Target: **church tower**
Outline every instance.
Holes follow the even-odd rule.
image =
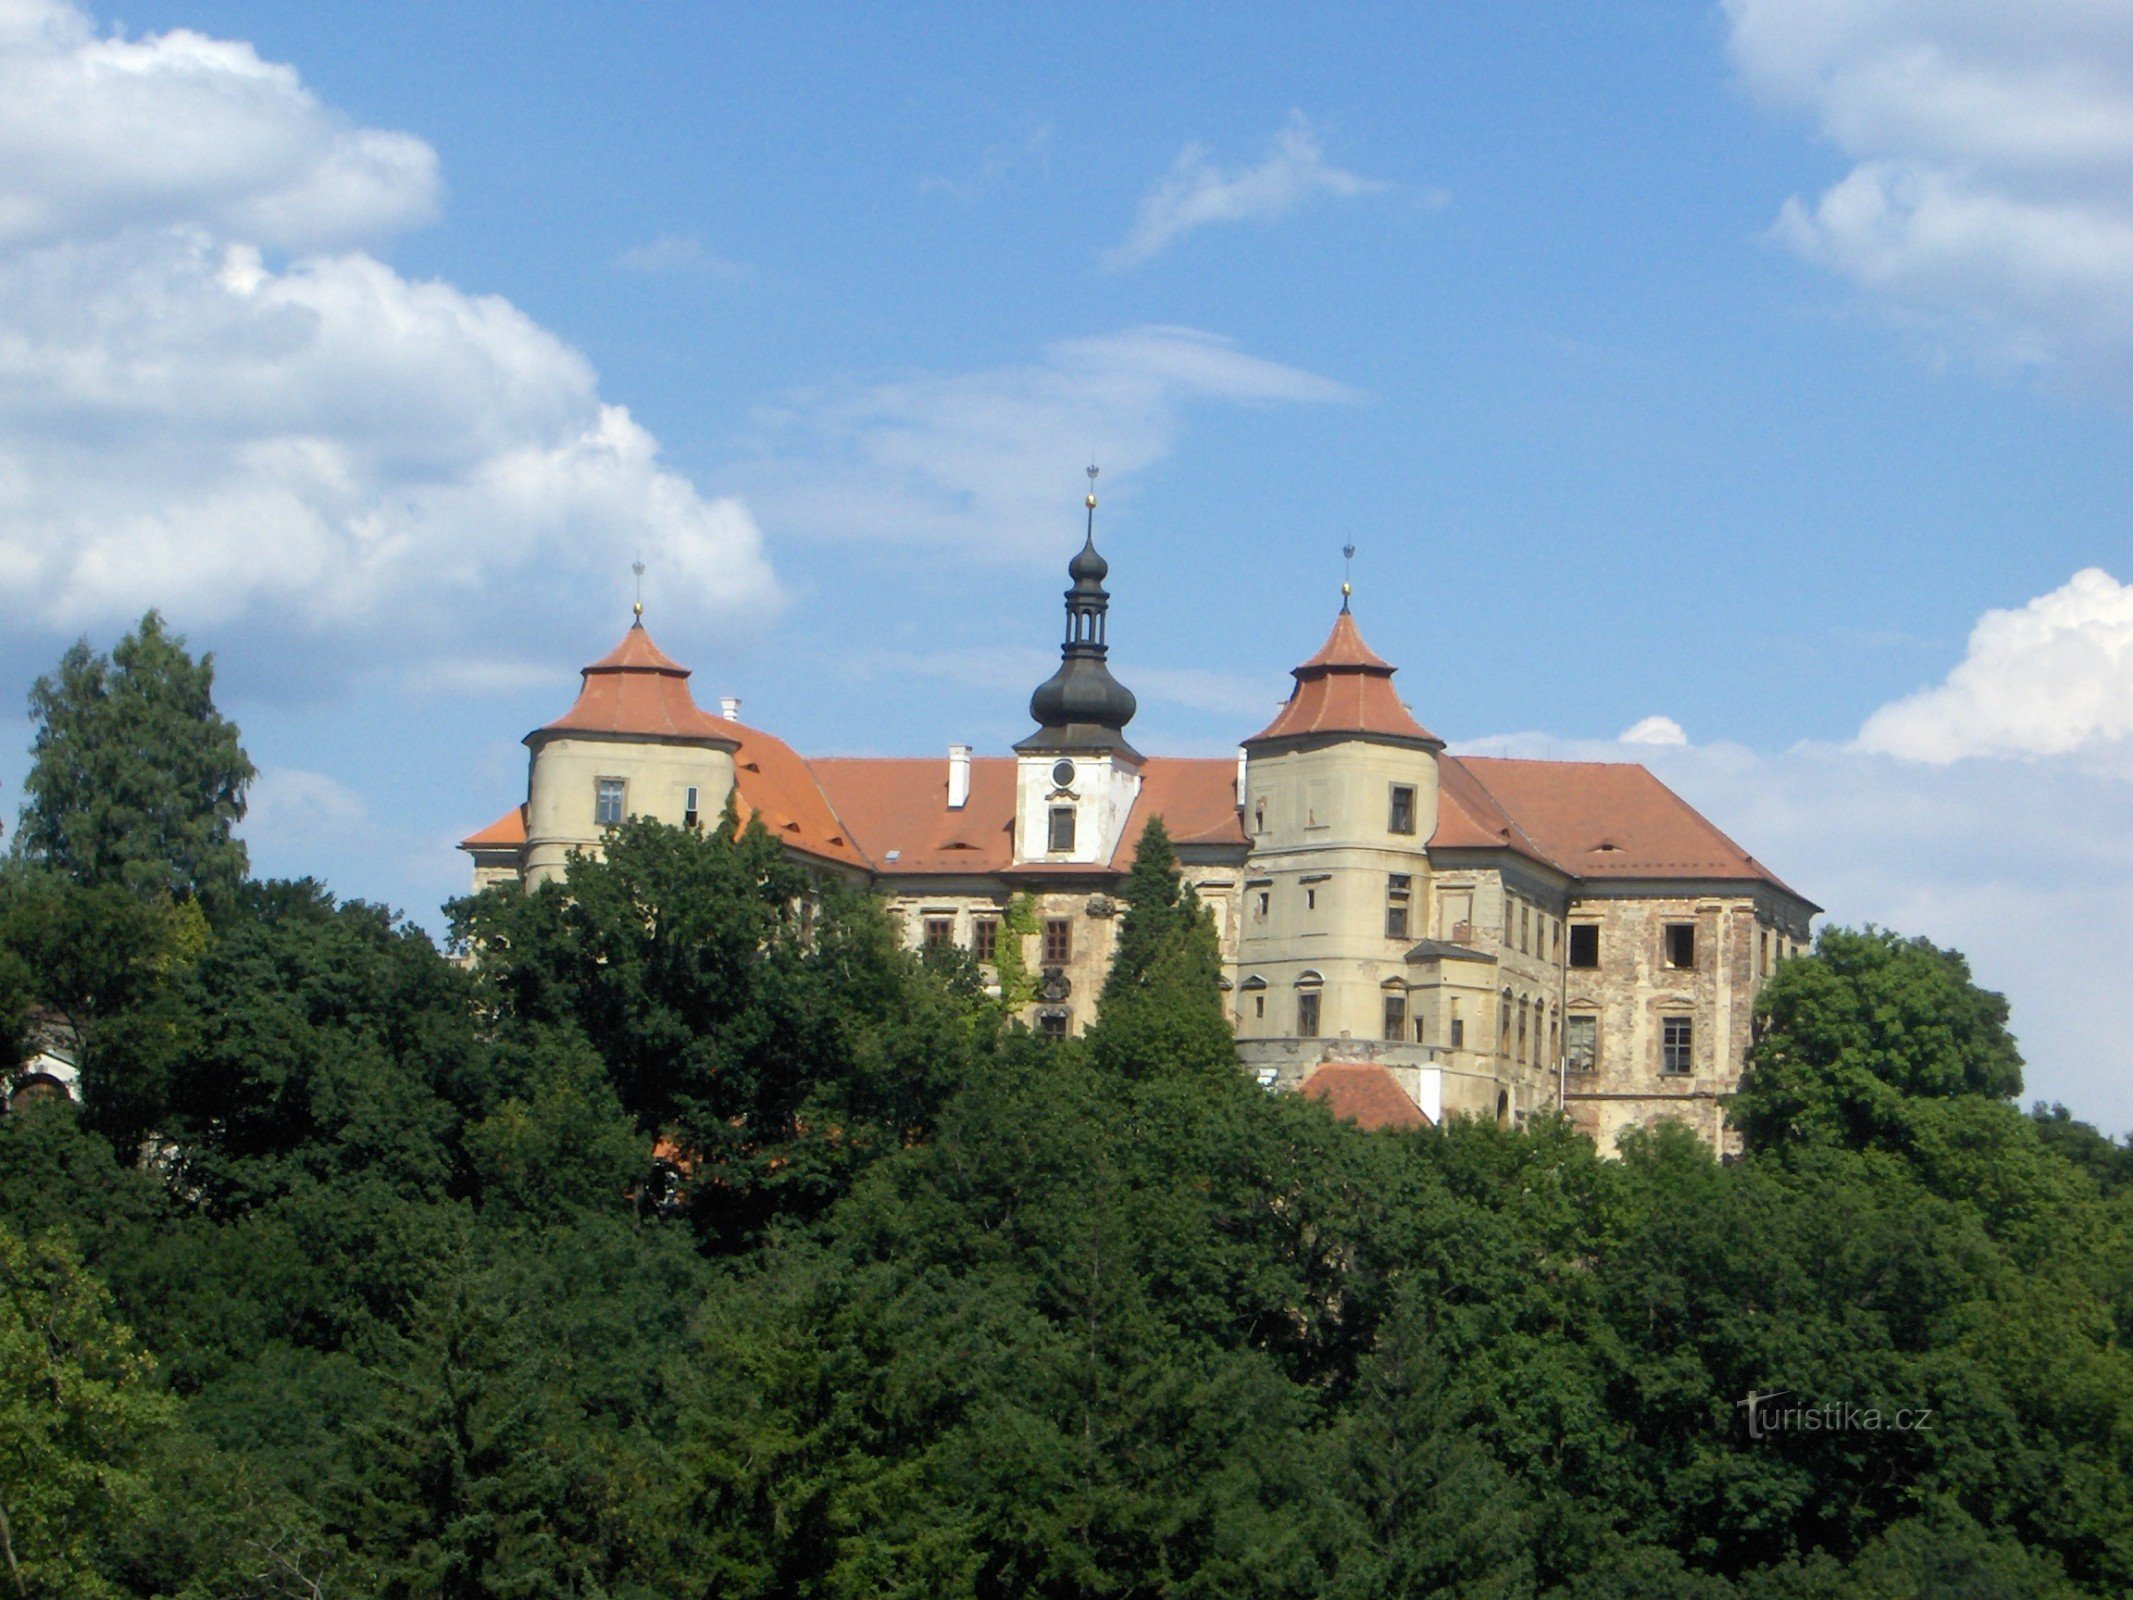
[[[1296,687],[1274,722],[1245,742],[1243,827],[1249,844],[1237,955],[1243,1001],[1237,1023],[1242,1038],[1417,1039],[1410,1010],[1408,954],[1426,927],[1430,870],[1427,849],[1438,815],[1438,755],[1444,743],[1415,720],[1392,687],[1395,668],[1368,648],[1355,625],[1345,582],[1341,609],[1325,645],[1293,671]]]
[[[1110,674],[1107,658],[1108,565],[1092,543],[1096,468],[1092,466],[1086,503],[1088,522],[1084,546],[1069,562],[1070,589],[1065,592],[1066,627],[1060,668],[1033,693],[1029,709],[1039,728],[1015,746],[1018,759],[1014,846],[1015,863],[1108,864],[1139,791],[1143,758],[1126,740],[1123,730],[1137,710],[1135,696]]]

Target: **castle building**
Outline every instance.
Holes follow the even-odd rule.
[[[815,870],[869,886],[887,900],[912,945],[956,944],[990,967],[1004,938],[1018,938],[1040,989],[1026,1020],[1055,1037],[1086,1027],[1112,958],[1119,887],[1149,819],[1160,816],[1218,934],[1241,1065],[1269,1089],[1300,1089],[1366,1126],[1418,1125],[1461,1114],[1513,1122],[1557,1105],[1609,1150],[1620,1129],[1676,1119],[1727,1150],[1722,1104],[1745,1063],[1756,993],[1778,963],[1806,945],[1816,908],[1639,765],[1453,756],[1398,697],[1394,667],[1368,648],[1344,595],[1326,643],[1294,670],[1294,689],[1274,721],[1242,742],[1236,760],[1143,756],[1124,734],[1137,706],[1108,666],[1106,564],[1094,545],[1091,533],[1070,563],[1061,667],[1031,697],[1034,731],[1003,756],[951,745],[944,758],[804,758],[772,734],[741,724],[735,700],[715,715],[696,706],[685,668],[660,651],[638,617],[616,649],[584,669],[576,704],[525,739],[532,753],[526,801],[465,841],[476,887],[560,879],[573,849],[597,853],[604,831],[635,815],[695,828],[719,817],[730,798]]]

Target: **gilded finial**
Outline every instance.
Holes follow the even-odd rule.
[[[1344,575],[1341,587],[1342,603],[1341,610],[1344,614],[1349,612],[1352,593],[1352,562],[1357,548],[1350,543],[1343,546],[1344,564]]]
[[[1099,473],[1099,468],[1092,463],[1086,470],[1090,485],[1085,503],[1087,508],[1092,511],[1097,506],[1097,498],[1095,492],[1095,483]]]
[[[642,596],[642,580],[646,567],[640,558],[633,562],[632,569],[636,583],[636,591],[633,606],[633,617],[641,622],[644,611]]]

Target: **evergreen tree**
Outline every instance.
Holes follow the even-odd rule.
[[[1089,1047],[1098,1065],[1127,1076],[1144,1076],[1166,1072],[1235,1072],[1235,1044],[1222,999],[1220,952],[1211,917],[1181,873],[1161,818],[1147,824],[1122,893],[1126,904],[1112,966],[1100,998],[1098,1021],[1089,1034]]]
[[[234,891],[249,869],[245,848],[231,833],[245,813],[245,791],[256,772],[239,743],[238,731],[213,705],[213,655],[194,660],[153,609],[108,657],[92,652],[85,639],[68,649],[55,674],[38,678],[30,694],[30,707],[38,725],[15,850],[86,885],[119,885],[136,892],[202,899],[212,904]]]

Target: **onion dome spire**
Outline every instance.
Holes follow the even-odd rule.
[[[1102,584],[1110,569],[1093,544],[1096,466],[1087,469],[1091,487],[1086,497],[1087,523],[1084,545],[1068,563],[1071,586],[1065,593],[1066,625],[1060,669],[1033,693],[1029,712],[1040,728],[1015,747],[1020,751],[1082,750],[1118,750],[1137,757],[1123,738],[1123,729],[1137,711],[1136,698],[1108,671],[1106,630],[1109,596]]]

